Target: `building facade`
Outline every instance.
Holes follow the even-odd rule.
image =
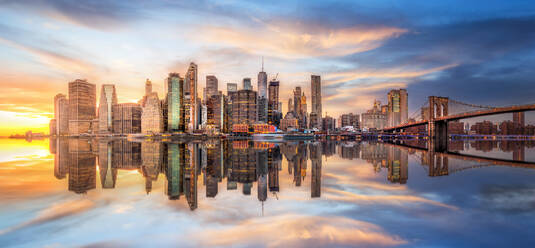
[[[117,134],[126,134],[141,133],[141,126],[142,110],[141,105],[134,103],[121,103],[113,105],[113,132]]]
[[[381,106],[381,102],[376,100],[372,109],[368,110],[367,112],[362,114],[362,126],[363,128],[372,129],[380,129],[384,128],[387,124],[387,115],[385,106]]]
[[[256,104],[257,98],[257,94],[255,91],[242,89],[233,94],[230,95],[231,101],[231,115],[232,115],[230,119],[232,124],[247,124],[252,125],[256,120],[256,111],[257,107]]]
[[[58,136],[67,135],[69,134],[69,102],[65,94],[57,94],[54,99],[54,116],[56,120],[56,129],[54,133],[54,134]]]
[[[154,92],[147,95],[145,105],[142,112],[141,117],[141,132],[146,134],[153,133],[157,134],[163,132],[163,115],[160,100],[157,93]]]
[[[321,87],[321,77],[318,75],[311,75],[311,102],[312,106],[311,113],[315,113],[315,121],[311,118],[310,122],[314,124],[312,125],[311,123],[310,127],[312,128],[316,128],[321,129],[321,121],[320,121],[322,117],[322,108]]]
[[[113,124],[113,108],[117,103],[117,97],[115,85],[111,84],[103,84],[101,88],[101,93],[99,101],[98,115],[99,123],[99,133],[111,133],[114,131]]]
[[[358,129],[360,128],[360,116],[357,114],[350,113],[348,114],[342,114],[340,117],[340,127],[352,126],[353,128]]]
[[[170,73],[167,81],[168,85],[167,102],[167,120],[168,118],[167,124],[168,132],[181,132],[185,131],[185,121],[183,99],[184,101],[184,79],[180,77],[179,73]]]
[[[77,135],[92,132],[92,120],[96,118],[96,85],[90,83],[83,79],[78,79],[69,83],[69,135]]]
[[[205,101],[211,97],[213,95],[217,95],[218,93],[218,79],[213,75],[210,75],[206,76],[206,82],[205,95],[203,100]]]
[[[401,89],[397,90],[392,90],[387,94],[388,102],[388,126],[395,126],[401,124],[406,123],[408,119],[408,94],[406,89]]]
[[[268,92],[268,124],[273,124],[271,125],[279,126],[280,119],[279,102],[279,86],[280,82],[275,80],[271,80],[269,83]]]

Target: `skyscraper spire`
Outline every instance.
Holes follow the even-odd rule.
[[[261,70],[263,73],[264,69],[264,59],[262,55],[262,70]]]

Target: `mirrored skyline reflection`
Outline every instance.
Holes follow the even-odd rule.
[[[1,158],[0,191],[3,197],[0,207],[0,243],[8,247],[75,246],[118,246],[135,247],[158,246],[275,246],[308,247],[327,246],[364,247],[501,247],[505,246],[526,247],[535,242],[530,230],[534,227],[535,185],[534,180],[535,142],[474,140],[449,142],[447,152],[428,152],[426,140],[397,141],[393,144],[377,142],[288,142],[274,143],[250,141],[230,141],[208,140],[188,143],[147,141],[131,142],[124,139],[57,139],[49,141],[10,141],[14,156]]]

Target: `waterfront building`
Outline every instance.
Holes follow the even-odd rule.
[[[223,130],[225,111],[224,107],[225,105],[224,100],[224,96],[220,91],[218,95],[213,95],[208,99],[207,100],[206,106],[207,110],[207,127],[215,129],[219,131]]]
[[[218,93],[218,79],[213,75],[210,75],[206,76],[206,85],[204,99],[202,100],[206,101],[208,99],[213,95],[217,95]]]
[[[288,112],[284,118],[280,122],[280,127],[283,131],[287,131],[293,129],[297,129],[299,128],[299,124],[298,120],[295,116],[293,112]]]
[[[356,129],[360,129],[360,116],[357,114],[350,113],[348,114],[342,114],[339,121],[340,127],[343,127],[350,126]]]
[[[395,126],[407,122],[408,118],[408,94],[406,89],[401,89],[397,90],[392,90],[387,94],[388,102],[388,113],[387,117],[389,126]]]
[[[481,135],[493,135],[498,133],[498,129],[497,125],[490,121],[485,121],[481,122],[478,122],[471,126],[471,131]]]
[[[92,124],[92,120],[96,118],[96,85],[88,82],[84,79],[77,79],[69,84],[69,135],[77,135],[85,133],[90,133]]]
[[[273,80],[272,79],[269,83],[268,94],[268,124],[273,124],[271,125],[279,126],[280,119],[279,114],[282,111],[279,111],[279,81]]]
[[[167,102],[168,107],[167,111],[168,123],[167,132],[181,132],[185,131],[184,108],[183,104],[184,96],[184,79],[180,77],[179,73],[170,73],[167,81],[168,85]]]
[[[113,126],[114,116],[113,106],[117,104],[117,97],[115,85],[111,84],[103,84],[101,88],[101,93],[99,101],[98,113],[99,125],[99,133],[112,133],[114,130]]]
[[[386,111],[387,107],[383,106],[381,106],[381,102],[377,100],[376,100],[372,109],[368,110],[367,112],[362,114],[362,126],[363,128],[374,129],[381,129],[385,127],[387,123],[387,115]]]
[[[320,121],[322,117],[322,108],[321,87],[321,77],[318,75],[311,75],[311,102],[312,106],[311,113],[314,113],[314,120],[311,116],[310,121],[312,123],[309,128],[316,128],[321,129],[321,121]]]
[[[293,111],[296,118],[298,119],[300,128],[307,128],[307,113],[306,98],[304,94],[301,90],[301,87],[298,86],[294,89],[293,94]]]
[[[142,109],[140,105],[135,103],[123,103],[119,104],[115,104],[113,107],[113,132],[117,134],[126,134],[141,133],[141,125]]]
[[[336,121],[335,118],[331,117],[327,115],[328,116],[323,117],[322,120],[322,130],[327,132],[332,131],[334,131],[336,127],[335,125]]]
[[[246,124],[251,125],[256,121],[257,99],[257,94],[255,91],[244,89],[238,91],[230,96],[231,100],[231,107],[230,105],[232,115],[231,120],[232,125],[237,124]]]
[[[58,136],[67,135],[69,134],[69,102],[65,94],[57,94],[54,98],[54,116],[56,120],[56,127],[54,133],[54,134]]]
[[[198,67],[195,63],[191,62],[186,73],[185,79],[184,92],[184,113],[187,131],[191,132],[198,129],[199,121],[197,112],[198,108],[197,104],[198,100],[197,90],[198,76]]]
[[[164,122],[163,120],[163,116],[161,107],[161,103],[156,92],[153,92],[148,95],[146,99],[145,105],[142,110],[141,123],[141,132],[146,134],[151,133],[161,133],[164,131],[163,126]]]

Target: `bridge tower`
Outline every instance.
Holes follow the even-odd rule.
[[[448,135],[448,128],[447,121],[438,119],[448,115],[448,111],[449,97],[429,96],[429,109],[428,132],[428,136],[431,141],[432,150],[436,152],[442,152],[447,151]]]

